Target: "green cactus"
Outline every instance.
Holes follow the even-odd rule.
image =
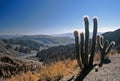
[[[84,17],[85,27],[85,56],[84,65],[85,67],[88,66],[88,49],[89,37],[89,24],[88,17]]]
[[[81,70],[80,76],[79,74],[75,80],[76,81],[83,81],[83,80],[91,70],[95,67],[95,71],[97,72],[98,70],[99,65],[101,67],[104,61],[106,55],[110,52],[111,48],[115,45],[115,42],[111,42],[110,45],[107,40],[104,41],[102,36],[98,35],[97,37],[97,28],[98,22],[97,24],[97,20],[96,16],[94,19],[93,17],[93,32],[92,41],[92,45],[90,48],[89,43],[89,21],[88,17],[84,17],[85,27],[85,39],[84,37],[84,33],[80,33],[80,43],[79,40],[79,36],[77,31],[74,32],[75,40],[76,56],[77,61],[79,66]],[[101,55],[100,64],[93,64],[94,58],[96,48],[97,44],[100,50]],[[89,56],[90,53],[90,58]]]
[[[95,52],[96,40],[97,30],[97,26],[98,22],[97,24],[97,18],[95,18],[97,17],[93,18],[93,31],[92,42],[91,53],[90,51],[91,54],[89,64],[91,67],[93,64],[93,63]]]
[[[78,64],[80,67],[82,71],[78,77],[77,77],[75,81],[82,81],[87,75],[95,66],[94,64],[93,66],[93,62],[95,51],[96,41],[97,27],[97,18],[93,18],[94,27],[93,31],[92,44],[91,51],[88,50],[90,50],[89,47],[89,21],[88,17],[84,17],[85,27],[85,41],[84,38],[84,34],[82,33],[80,33],[80,39],[81,37],[80,42],[80,46],[79,43],[79,39],[78,32],[76,31],[74,32],[75,40],[76,53],[76,57]],[[90,57],[88,57],[89,55],[90,52]]]
[[[97,38],[98,46],[100,50],[101,56],[100,66],[99,64],[100,68],[103,64],[105,58],[110,51],[111,49],[115,44],[115,42],[113,40],[109,45],[109,43],[106,39],[105,42],[103,36],[98,35]]]
[[[75,43],[76,53],[76,57],[78,64],[81,70],[83,68],[82,64],[79,53],[79,39],[78,32],[76,30],[74,33],[75,39]]]
[[[83,65],[85,64],[85,58],[84,59],[85,55],[84,55],[84,33],[82,33],[80,34],[81,40],[80,40],[81,42],[80,42],[80,48],[81,50],[80,51],[81,60]],[[84,66],[81,66],[84,67]],[[82,68],[83,69],[83,68]]]
[[[85,46],[84,43],[84,34],[82,33],[80,33],[80,39],[81,37],[80,42],[80,48],[79,45],[79,38],[78,33],[76,30],[74,33],[75,38],[76,52],[77,55],[78,56],[81,56],[79,58],[77,57],[77,61],[78,60],[79,60],[80,60],[81,57],[81,63],[85,66],[83,67],[87,67],[88,65],[92,65],[93,64],[93,60],[95,52],[96,41],[97,27],[97,18],[95,18],[93,19],[94,25],[93,33],[92,42],[91,52],[89,53],[91,53],[90,56],[91,54],[90,58],[88,58],[89,50],[88,46],[89,48],[89,24],[88,17],[84,17],[85,25]],[[80,50],[80,54],[79,53],[79,48]]]

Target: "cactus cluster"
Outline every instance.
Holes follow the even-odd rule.
[[[105,58],[110,51],[111,49],[115,44],[115,42],[113,40],[109,45],[109,41],[107,40],[104,41],[104,40],[103,36],[98,35],[97,38],[98,46],[100,51],[101,57],[100,63],[99,66],[101,67],[103,65]]]
[[[116,43],[112,42],[108,45],[108,41],[105,40],[104,44],[103,41],[103,37],[99,35],[98,37],[97,34],[97,28],[98,22],[97,24],[97,19],[95,16],[93,19],[93,29],[92,44],[90,48],[89,41],[90,43],[89,36],[89,19],[86,15],[84,18],[85,26],[85,36],[83,32],[81,34],[80,32],[80,37],[79,37],[79,33],[76,31],[74,32],[75,40],[76,56],[77,61],[80,68],[82,70],[80,74],[76,79],[75,81],[82,81],[87,75],[97,64],[93,64],[94,57],[96,48],[96,46],[99,46],[100,51],[101,55],[101,60],[99,65],[102,66],[103,62],[103,61],[105,57],[114,45]]]

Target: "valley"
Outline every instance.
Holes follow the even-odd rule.
[[[0,57],[1,55],[0,66],[2,67],[11,70],[9,71],[4,69],[3,72],[1,69],[0,74],[1,78],[0,79],[2,81],[2,80],[4,81],[11,77],[16,76],[21,76],[21,73],[28,74],[25,72],[29,72],[30,71],[30,76],[36,76],[39,75],[39,76],[36,81],[39,80],[40,74],[39,71],[44,68],[57,68],[57,66],[61,67],[61,71],[62,69],[63,65],[66,69],[67,76],[63,71],[62,74],[56,77],[56,79],[61,78],[60,79],[60,81],[66,81],[69,79],[73,79],[73,81],[80,70],[78,69],[78,65],[76,62],[75,57],[75,50],[74,39],[70,37],[55,37],[44,35],[26,35],[24,36],[5,36],[0,37]],[[117,30],[113,32],[108,33],[104,33],[102,34],[106,39],[110,41],[112,40],[116,42],[118,44],[113,48],[116,49],[119,53],[119,39],[118,37],[114,38],[112,37],[116,37],[113,35],[117,32],[118,35],[120,32],[119,30]],[[19,72],[16,68],[15,71],[14,71],[10,69],[11,67],[13,68],[15,67],[19,69],[20,67],[23,68]],[[50,77],[51,81],[52,81],[53,77],[55,78],[55,76],[53,73],[54,76],[51,75]],[[89,76],[84,80],[87,81],[90,79]],[[113,53],[111,53],[111,55],[117,53],[116,51],[113,51]],[[113,56],[115,58],[110,58],[114,60],[116,58],[118,58]],[[13,79],[9,81],[18,81]],[[56,65],[60,63],[62,66]],[[43,79],[48,78],[46,77],[42,77]],[[70,66],[67,66],[67,64],[70,64]],[[90,77],[92,76],[93,78],[94,74],[90,76]],[[112,67],[115,68],[120,66],[115,66],[117,67]],[[28,79],[24,81],[29,81]],[[95,57],[96,59],[99,57]],[[70,74],[70,75],[67,74],[71,73]],[[61,76],[64,75],[64,77]],[[35,79],[33,77],[31,78]],[[95,80],[100,80],[98,79],[97,79]],[[47,76],[46,73],[45,75]],[[70,67],[70,71],[69,69]],[[46,79],[45,81],[47,81]],[[58,80],[54,80],[56,81]],[[58,73],[59,75],[59,72]]]

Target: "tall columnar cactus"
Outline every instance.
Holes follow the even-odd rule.
[[[114,44],[114,42],[111,42],[107,48],[108,43],[106,40],[104,44],[103,43],[103,37],[99,36],[97,38],[97,28],[98,22],[97,24],[97,19],[95,16],[93,19],[93,32],[92,41],[92,45],[90,48],[89,44],[90,40],[89,42],[89,19],[86,15],[86,17],[84,17],[85,27],[85,35],[84,37],[84,33],[80,33],[80,43],[79,40],[79,35],[77,31],[74,32],[75,40],[76,56],[77,61],[80,68],[82,70],[80,74],[76,79],[75,81],[82,81],[87,75],[96,65],[98,66],[98,64],[94,64],[93,63],[95,52],[96,43],[98,43],[99,49],[100,47],[101,56],[101,60],[100,65],[104,64],[103,63],[103,61],[105,57],[105,55],[107,55],[109,51],[110,51]]]
[[[93,65],[93,61],[95,52],[96,41],[97,27],[97,18],[93,18],[94,25],[92,26],[94,26],[93,33],[92,42],[92,46],[90,50],[89,45],[89,21],[88,17],[84,17],[85,27],[85,39],[84,37],[84,33],[80,33],[80,44],[79,41],[78,32],[76,31],[74,32],[75,40],[76,54],[76,58],[81,70],[82,70],[81,74],[79,76],[76,80],[77,81],[82,81],[86,76],[94,67],[96,65]],[[90,52],[90,56],[89,58],[89,54]]]
[[[89,47],[89,21],[88,17],[84,17],[85,25],[85,42],[84,39],[84,33],[80,33],[80,48],[79,45],[79,38],[78,33],[76,30],[74,33],[75,38],[76,52],[76,56],[77,60],[79,60],[81,61],[77,64],[82,63],[84,67],[86,67],[90,65],[92,66],[93,65],[93,61],[95,52],[96,41],[97,27],[97,18],[93,18],[94,26],[93,24],[94,28],[93,31],[92,44],[91,51],[88,51],[91,49],[87,47]],[[90,58],[88,57],[89,55],[90,52]]]
[[[88,17],[84,17],[85,27],[85,54],[84,58],[85,56],[84,63],[85,68],[88,64],[88,49],[89,37],[89,24]],[[82,36],[82,35],[81,34],[81,36]]]
[[[105,58],[110,51],[111,49],[115,44],[115,42],[113,40],[110,44],[106,39],[105,42],[103,36],[98,35],[97,38],[98,46],[100,50],[101,56],[100,67],[103,65]]]

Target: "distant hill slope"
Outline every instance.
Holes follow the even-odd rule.
[[[13,57],[5,55],[0,55],[0,78],[7,78],[13,76],[11,75],[15,75],[20,73],[29,71],[33,71],[33,69],[35,70],[38,68],[33,67],[36,65],[32,63],[32,62],[21,59],[20,59]]]
[[[74,38],[74,34],[71,32],[72,33],[68,33],[56,34],[51,35],[51,36],[56,37],[67,37]],[[91,31],[89,35],[91,35],[88,37],[92,38],[92,32]],[[102,34],[102,32],[98,32],[97,34]]]
[[[73,48],[75,48],[74,44],[71,44],[67,45],[62,45],[49,48],[45,50],[43,50],[37,53],[36,57],[39,57],[42,62],[46,62],[50,63],[51,62],[55,62],[61,60],[68,59],[72,58],[71,59],[75,58],[75,49]]]
[[[108,32],[101,34],[105,37],[104,38],[110,41],[115,41],[116,45],[116,48],[119,49],[120,49],[120,29],[117,30],[112,32]]]
[[[60,34],[54,34],[50,36],[57,37],[69,37],[74,38],[74,34],[72,33],[64,33]]]
[[[0,38],[0,53],[7,53],[6,44],[7,43],[4,43]]]
[[[6,39],[10,38],[13,38],[23,36],[21,35],[0,35],[0,38],[6,38],[4,39],[8,38]]]
[[[19,53],[22,49],[22,52],[27,52],[28,49],[28,51],[31,50],[40,51],[44,49],[46,49],[53,46],[65,45],[70,44],[74,42],[74,39],[67,37],[54,37],[46,35],[23,35],[25,36],[11,37],[12,36],[4,37],[4,35],[1,39],[0,37],[0,52],[2,52],[7,53],[4,51],[7,51],[6,47],[7,48],[11,47],[13,48],[10,50],[16,51],[16,49]]]
[[[74,39],[73,39],[69,37],[54,37],[46,35],[24,35],[24,36],[13,38],[16,39],[28,40],[32,40],[38,42],[38,43],[47,45],[51,47],[52,46],[61,45],[70,44],[74,42]]]

